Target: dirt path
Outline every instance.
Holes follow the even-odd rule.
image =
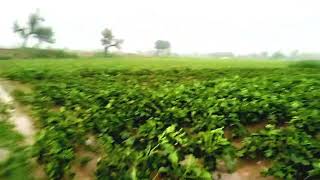
[[[240,159],[237,167],[235,172],[231,173],[229,173],[221,171],[216,171],[214,175],[215,179],[222,180],[274,180],[275,178],[270,176],[266,177],[263,177],[260,172],[265,168],[270,167],[270,162],[263,160],[257,160],[259,161],[254,160],[250,160]]]
[[[30,117],[19,108],[16,103],[14,103],[13,99],[5,88],[1,82],[0,83],[0,101],[4,102],[4,103],[9,105],[11,109],[10,110],[10,119],[9,119],[15,127],[15,130],[24,136],[25,138],[26,143],[29,145],[33,144],[35,132],[35,129],[32,121]]]
[[[36,130],[31,117],[29,116],[18,105],[14,100],[14,98],[10,95],[10,91],[12,87],[10,87],[10,82],[9,84],[7,83],[9,82],[0,80],[0,101],[8,105],[9,105],[10,110],[9,111],[9,121],[14,125],[14,129],[19,133],[24,136],[24,143],[29,146],[33,145],[34,141],[34,137],[36,132]],[[47,179],[42,166],[37,163],[35,159],[31,159],[31,165],[32,163],[35,167],[34,171],[29,173],[32,173],[35,179],[41,180],[43,179]],[[0,154],[1,156],[1,151],[3,155],[9,156],[9,152],[10,151],[6,152],[5,151],[0,149]],[[17,86],[14,84],[12,84],[12,86]]]
[[[2,84],[0,84],[0,100],[4,103],[8,104],[8,103],[12,102],[13,99],[12,98],[7,91],[3,88]]]
[[[264,160],[263,160],[238,159],[238,161],[236,169],[233,173],[228,173],[224,165],[222,165],[220,169],[218,166],[218,168],[214,175],[215,179],[222,180],[274,180],[275,178],[270,176],[266,177],[262,176],[261,173],[262,170],[271,166],[271,162]],[[242,138],[232,139],[232,133],[230,129],[229,129],[225,131],[225,137],[231,141],[232,145],[239,149],[240,148],[242,147]],[[268,122],[266,121],[262,121],[258,123],[253,124],[245,126],[250,133],[254,133],[262,129],[266,126]]]
[[[0,101],[10,106],[9,121],[15,126],[15,130],[24,136],[26,145],[32,145],[34,142],[34,138],[36,131],[32,118],[25,113],[24,108],[22,108],[15,102],[13,97],[10,94],[13,90],[18,89],[26,92],[30,91],[30,89],[16,82],[12,82],[0,79]],[[78,180],[88,180],[95,179],[94,175],[97,163],[99,158],[98,154],[83,149],[76,152],[79,159],[84,158],[90,158],[89,162],[85,165],[80,165],[79,161],[75,161],[72,166],[72,170],[76,173],[74,179]],[[45,179],[43,168],[38,165],[34,173],[35,177],[42,177],[39,179]],[[0,158],[8,155],[5,151],[0,149]],[[89,146],[94,146],[93,144]]]
[[[9,150],[0,148],[0,162],[2,162],[6,160],[9,156],[10,152]]]

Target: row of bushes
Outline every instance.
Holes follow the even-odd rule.
[[[48,49],[26,48],[20,48],[18,49],[0,49],[0,60],[18,59],[22,59],[41,58],[74,58],[78,57],[77,54],[68,52],[62,50]]]
[[[295,62],[289,65],[289,67],[296,68],[320,68],[320,61],[318,60],[303,60],[305,61],[301,61]]]

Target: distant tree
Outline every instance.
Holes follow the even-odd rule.
[[[272,58],[275,59],[281,59],[287,57],[280,51],[276,51],[278,52],[273,53]]]
[[[163,40],[159,40],[155,42],[155,48],[157,51],[157,53],[158,55],[165,52],[169,53],[171,46],[170,42],[168,41]]]
[[[26,47],[29,39],[30,38],[32,37],[38,40],[38,44],[39,46],[42,42],[53,43],[54,43],[54,39],[53,38],[54,34],[52,28],[43,26],[41,24],[44,20],[45,19],[41,17],[38,12],[30,14],[30,15],[26,26],[20,26],[16,21],[13,28],[14,32],[20,35],[23,39],[22,47]]]
[[[109,29],[107,28],[103,30],[102,33],[103,38],[101,40],[102,44],[104,47],[104,52],[106,56],[108,53],[109,48],[114,47],[118,48],[118,49],[122,48],[120,47],[123,42],[123,40],[114,38],[112,31]]]

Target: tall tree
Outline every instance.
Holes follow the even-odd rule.
[[[168,41],[163,40],[159,40],[155,42],[155,48],[157,51],[157,53],[158,55],[162,53],[169,53],[171,46],[170,42]]]
[[[45,19],[41,17],[38,12],[30,14],[27,24],[25,25],[27,26],[22,26],[17,23],[19,22],[15,22],[14,24],[13,31],[21,36],[23,39],[22,47],[26,47],[29,39],[32,37],[38,40],[38,44],[39,44],[43,43],[41,42],[54,43],[54,39],[53,38],[54,34],[52,28],[43,26],[41,24],[44,20]]]
[[[104,51],[105,55],[107,55],[109,50],[109,48],[114,47],[118,48],[119,50],[121,47],[122,42],[123,44],[123,40],[119,39],[116,39],[113,35],[112,31],[109,29],[107,28],[103,30],[102,33],[103,38],[101,40],[102,44],[104,47]]]

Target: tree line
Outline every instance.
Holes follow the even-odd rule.
[[[13,29],[14,33],[18,34],[23,40],[22,45],[23,48],[28,47],[28,41],[33,38],[37,40],[38,42],[36,46],[39,47],[43,42],[51,44],[55,43],[54,34],[52,27],[45,26],[41,23],[46,20],[40,16],[39,11],[36,12],[30,14],[27,22],[25,26],[20,25],[17,21],[14,24]],[[104,49],[105,56],[109,54],[109,49],[113,47],[119,49],[124,42],[124,40],[116,38],[113,34],[112,29],[106,28],[101,32],[102,36],[101,42]],[[157,50],[156,54],[158,55],[165,54],[169,54],[170,52],[171,45],[169,41],[161,40],[155,41],[155,49]]]

